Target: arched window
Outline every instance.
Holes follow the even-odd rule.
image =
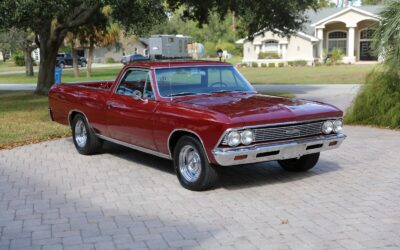
[[[341,49],[345,55],[347,51],[347,33],[343,31],[334,31],[329,33],[328,34],[328,52],[330,52],[334,49]]]
[[[273,52],[278,53],[279,48],[279,44],[278,41],[274,40],[267,40],[269,41],[265,41],[263,45],[262,51],[265,52]]]
[[[364,29],[366,30],[362,30],[360,33],[360,39],[363,40],[372,40],[375,30],[373,29]]]

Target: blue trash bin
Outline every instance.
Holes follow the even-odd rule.
[[[60,84],[61,82],[62,72],[62,68],[58,66],[56,66],[55,69],[55,75],[54,80],[55,78],[55,84]]]

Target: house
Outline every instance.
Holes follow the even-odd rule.
[[[133,36],[131,37],[121,37],[120,42],[112,46],[100,46],[94,48],[94,54],[93,63],[104,63],[111,58],[116,62],[120,61],[124,55],[136,54],[140,54],[144,56],[148,56],[148,50],[149,40],[145,38],[137,38]],[[84,54],[87,58],[89,54],[88,48],[84,48]]]
[[[360,61],[377,61],[378,57],[372,53],[371,45],[373,33],[376,25],[380,19],[379,14],[383,8],[382,6],[364,6],[356,7],[353,6],[344,8],[327,8],[316,11],[310,10],[305,13],[308,17],[310,21],[302,30],[295,33],[289,37],[285,37],[267,30],[263,30],[255,34],[253,40],[246,39],[241,39],[235,43],[243,45],[243,63],[255,62],[259,63],[278,62],[284,62],[302,60],[311,65],[318,61],[322,62],[329,53],[335,48],[341,49],[344,55],[343,60],[344,63],[354,63]],[[258,59],[259,52],[270,52],[279,54],[279,59]]]

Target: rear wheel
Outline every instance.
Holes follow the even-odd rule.
[[[320,153],[315,153],[313,154],[306,155],[299,157],[301,158],[296,158],[278,161],[278,162],[282,168],[288,171],[293,172],[303,172],[313,168],[317,163],[318,162]]]
[[[102,146],[102,142],[95,134],[88,124],[84,116],[80,114],[74,116],[72,123],[72,132],[74,144],[78,152],[84,155],[90,155],[95,154],[99,152]]]
[[[174,151],[173,159],[174,161],[174,167],[178,178],[182,186],[190,190],[195,191],[199,191],[208,189],[212,187],[216,182],[218,178],[218,174],[212,165],[210,165],[207,159],[206,154],[200,142],[195,138],[191,136],[184,136],[178,141]]]
[[[83,62],[81,62],[81,67],[86,67],[86,62],[81,61]]]

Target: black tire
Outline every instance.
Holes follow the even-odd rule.
[[[102,140],[98,138],[95,134],[93,130],[88,124],[84,116],[80,114],[78,114],[74,116],[71,126],[74,144],[77,150],[80,154],[87,155],[92,155],[97,153],[101,150],[102,144]],[[81,125],[85,126],[86,132],[86,142],[83,144],[78,142],[76,131],[76,127]]]
[[[184,136],[179,139],[174,149],[173,156],[174,167],[176,174],[181,185],[187,189],[194,191],[200,191],[212,188],[218,180],[218,174],[215,168],[209,163],[205,152],[202,145],[199,140],[191,136]],[[186,178],[180,167],[180,157],[181,151],[188,147],[187,146],[193,148],[200,158],[200,173],[198,177],[191,181]]]
[[[81,66],[80,64],[81,67],[86,67],[86,63],[85,62],[81,62]]]
[[[286,170],[286,171],[295,172],[303,172],[312,169],[317,163],[319,159],[320,153],[315,153],[313,154],[306,155],[299,157],[301,158],[296,158],[284,160],[279,160],[278,162],[282,168]]]
[[[60,63],[59,66],[59,67],[63,69],[64,67],[65,69],[65,64],[64,63]]]

